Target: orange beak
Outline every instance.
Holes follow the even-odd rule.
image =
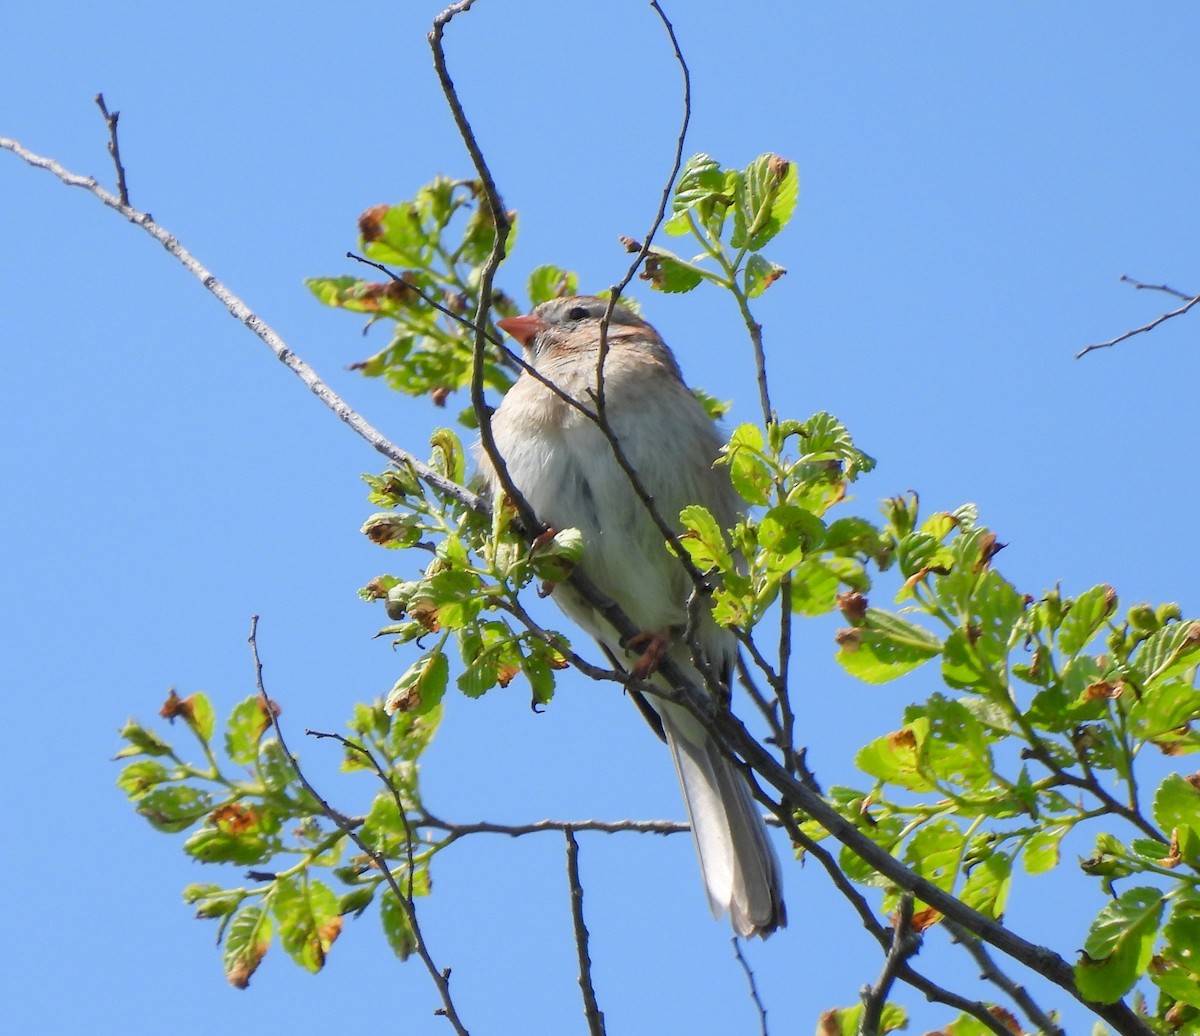
[[[512,337],[523,347],[527,345],[530,339],[548,326],[544,321],[531,315],[523,315],[515,317],[505,318],[497,321],[497,326]]]

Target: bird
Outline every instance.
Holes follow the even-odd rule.
[[[559,607],[625,669],[649,678],[664,653],[700,688],[707,686],[683,635],[693,583],[616,458],[612,443],[595,419],[567,401],[563,395],[596,412],[602,320],[609,301],[595,296],[571,296],[544,301],[527,314],[498,320],[498,326],[521,345],[527,366],[490,418],[494,445],[511,482],[546,530],[578,529],[584,543],[579,567],[600,593],[617,603],[643,634],[625,643],[601,614],[566,581],[555,584],[551,593]],[[722,442],[715,421],[684,382],[676,358],[655,329],[626,306],[614,305],[607,330],[603,378],[604,415],[615,441],[663,519],[678,530],[680,510],[691,504],[704,505],[724,528],[732,528],[743,508],[724,468],[714,467]],[[722,754],[699,720],[685,707],[649,693],[642,699],[674,759],[712,916],[727,914],[737,935],[765,937],[786,924],[780,865],[746,780]],[[692,639],[705,666],[728,688],[737,653],[735,636],[703,608]],[[480,470],[493,493],[503,485],[491,459],[479,449]]]

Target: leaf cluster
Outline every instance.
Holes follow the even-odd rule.
[[[272,712],[279,708],[255,694],[233,707],[219,734],[210,698],[199,692],[182,699],[172,692],[160,714],[171,722],[183,721],[203,761],[189,761],[169,739],[131,719],[120,733],[125,743],[116,758],[127,761],[117,781],[139,814],[160,832],[187,835],[182,850],[198,863],[244,869],[249,883],[209,882],[190,884],[182,894],[201,919],[216,920],[225,973],[231,984],[244,989],[275,939],[293,961],[310,972],[320,971],[348,913],[360,917],[377,898],[384,935],[402,960],[416,946],[408,917],[376,862],[382,858],[408,897],[429,893],[428,864],[440,845],[417,828],[422,818],[417,765],[440,722],[440,710],[392,718],[379,705],[357,705],[350,726],[355,738],[345,739],[344,771],[379,768],[386,780],[364,816],[339,823],[309,791],[272,730]],[[375,857],[356,852],[346,831],[353,830]]]

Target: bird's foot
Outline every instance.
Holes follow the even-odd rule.
[[[654,673],[658,668],[670,643],[670,631],[645,631],[630,638],[625,646],[630,649],[643,649],[641,655],[630,671],[637,679],[645,679]]]

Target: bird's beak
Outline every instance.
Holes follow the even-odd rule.
[[[548,326],[545,321],[531,315],[524,315],[515,317],[505,318],[497,321],[497,326],[513,338],[524,348],[533,337]]]

